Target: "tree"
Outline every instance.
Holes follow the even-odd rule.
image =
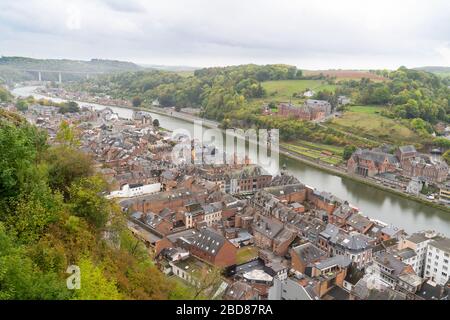
[[[72,212],[74,215],[83,217],[90,223],[98,229],[104,228],[112,210],[111,202],[103,196],[107,189],[107,185],[104,179],[100,175],[95,175],[90,177],[82,178],[72,184],[69,190],[69,194]]]
[[[71,127],[69,123],[66,121],[62,121],[56,136],[56,141],[62,144],[63,145],[71,148],[76,147],[80,145],[80,140],[79,142],[78,134],[75,129]]]
[[[448,163],[446,164],[450,164],[450,150],[447,150],[443,155],[443,159]]]
[[[221,276],[222,274],[222,269],[215,267],[206,267],[206,266],[195,272],[192,276],[194,280],[193,285],[193,294],[192,298],[195,299],[201,298],[204,299],[210,299],[223,281]]]
[[[0,102],[6,102],[11,100],[11,94],[4,88],[0,86]]]
[[[68,196],[68,190],[72,184],[72,183],[81,178],[91,176],[93,173],[93,162],[91,156],[74,148],[63,146],[54,146],[48,150],[45,156],[45,159],[48,164],[49,180],[49,184],[52,189],[62,192],[66,199]]]
[[[153,126],[155,127],[159,127],[160,125],[159,120],[158,119],[154,119],[153,122]]]
[[[345,160],[349,160],[352,155],[356,150],[357,148],[353,145],[347,145],[344,147],[343,154],[343,159]]]
[[[80,111],[80,109],[77,103],[73,101],[68,101],[70,102],[62,103],[60,106],[58,112],[63,114],[68,113],[75,113]]]
[[[80,300],[117,300],[121,299],[121,295],[118,291],[115,280],[106,278],[102,267],[94,265],[92,261],[87,258],[83,258],[78,263],[80,269],[81,281],[81,285],[80,289],[75,291],[75,299]]]
[[[438,137],[433,140],[433,144],[440,147],[447,149],[450,149],[450,140],[442,137]]]
[[[138,96],[134,96],[136,97],[133,97],[132,102],[133,107],[140,107],[142,103],[142,99]]]
[[[58,278],[57,274],[53,272],[44,272],[39,269],[28,255],[26,248],[18,245],[16,239],[7,234],[6,229],[2,223],[0,225],[0,300],[10,299],[14,300],[43,299],[68,299],[71,294],[65,285],[65,282]]]
[[[42,177],[42,176],[35,164],[44,148],[46,136],[43,132],[27,124],[23,124],[16,126],[8,122],[0,120],[0,201],[10,196],[15,196],[21,193],[21,189],[27,185],[31,185]]]
[[[18,111],[24,112],[28,110],[28,104],[26,100],[21,99],[17,100],[17,101],[15,105]]]

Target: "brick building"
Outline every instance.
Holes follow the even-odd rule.
[[[382,152],[365,149],[358,149],[350,158],[347,163],[347,171],[352,173],[359,174],[359,175],[372,177],[378,174],[389,172],[394,172],[398,169],[399,165],[398,159],[394,156],[390,154]]]

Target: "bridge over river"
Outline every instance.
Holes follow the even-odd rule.
[[[57,74],[58,76],[58,81],[60,84],[63,80],[63,75],[76,75],[85,77],[87,80],[91,76],[104,74],[105,72],[85,71],[81,71],[59,70],[37,69],[16,69],[14,70],[25,72],[32,74],[36,76],[36,80],[40,82],[46,80],[43,80],[43,76],[50,74]]]

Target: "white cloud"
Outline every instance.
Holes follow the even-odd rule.
[[[47,57],[88,58],[99,57],[130,60],[149,63],[204,65],[247,63],[289,63],[308,68],[367,68],[449,64],[447,52],[443,43],[448,43],[450,2],[445,0],[420,1],[416,0],[380,0],[376,1],[336,0],[297,1],[287,0],[272,1],[266,0],[174,0],[156,1],[132,0],[128,1],[108,0],[44,0],[12,1],[0,0],[0,54]]]
[[[67,10],[67,16],[66,25],[69,30],[76,30],[81,28],[81,22],[80,11],[77,7],[73,6],[69,6]]]

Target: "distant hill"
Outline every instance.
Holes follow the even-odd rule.
[[[153,69],[167,71],[180,72],[184,72],[189,71],[191,72],[196,70],[201,69],[201,68],[189,66],[173,66],[163,65],[145,64],[140,64],[140,66]]]
[[[376,81],[383,81],[387,79],[379,75],[374,73],[367,70],[340,70],[334,69],[332,70],[304,70],[303,73],[306,76],[314,76],[323,75],[323,76],[336,78],[337,81],[344,80],[358,80],[363,78],[367,78]]]
[[[31,80],[36,80],[36,73],[30,72],[25,70],[36,70],[59,71],[67,72],[64,76],[66,80],[77,80],[85,75],[76,74],[76,72],[110,73],[119,72],[145,70],[145,68],[131,62],[112,60],[96,59],[92,59],[88,61],[63,59],[36,59],[24,57],[6,57],[4,56],[0,58],[0,81],[9,82],[15,82]],[[57,74],[54,73],[42,74],[44,80],[57,80]],[[72,75],[70,72],[74,72]]]
[[[450,67],[438,66],[425,66],[423,67],[418,67],[413,69],[418,70],[420,70],[430,72],[438,75],[445,76],[450,76]]]

